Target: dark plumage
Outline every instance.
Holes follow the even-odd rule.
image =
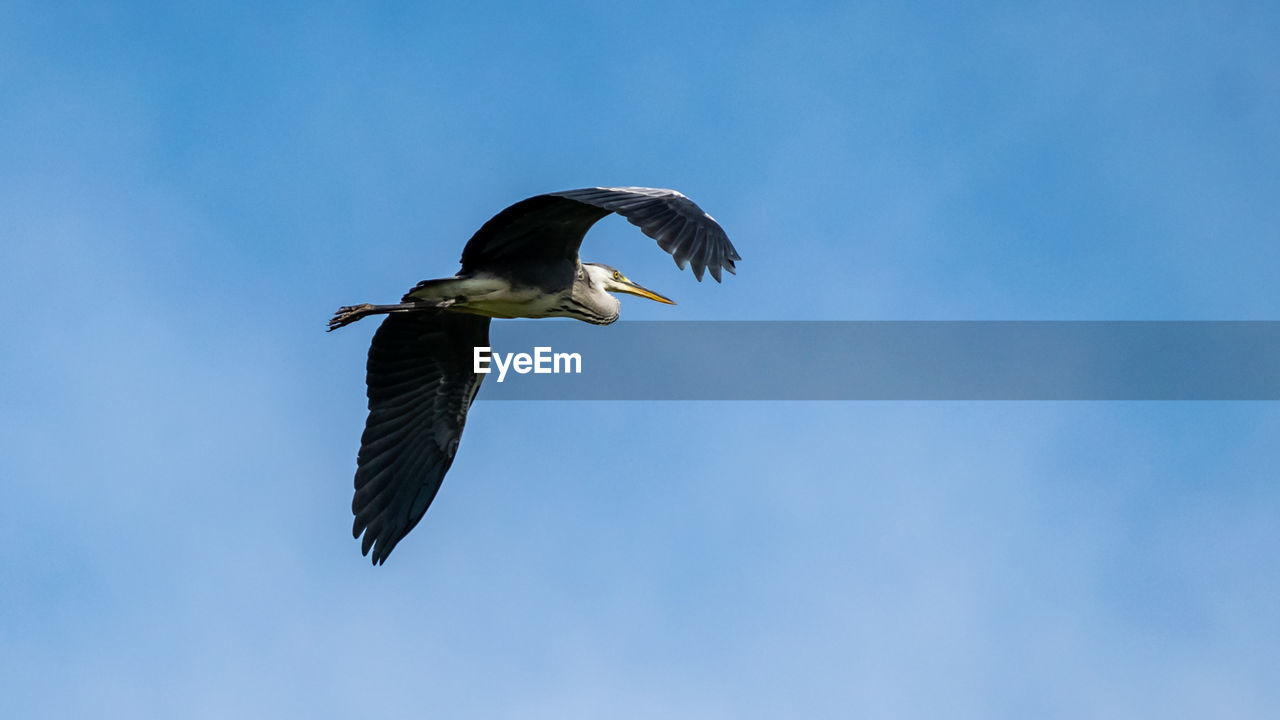
[[[694,202],[675,190],[627,187],[623,188],[590,188],[550,193],[529,198],[504,209],[481,227],[464,247],[461,274],[503,266],[519,275],[526,262],[534,266],[549,261],[576,260],[582,240],[591,226],[609,213],[616,212],[638,227],[672,255],[681,270],[689,263],[700,282],[706,268],[717,281],[721,281],[721,268],[736,274],[735,261],[741,259],[722,228]]]
[[[375,333],[368,356],[366,377],[369,413],[361,440],[352,509],[354,514],[353,537],[365,532],[361,550],[366,555],[375,544],[372,561],[381,564],[404,535],[414,528],[434,498],[456,454],[467,413],[484,376],[472,373],[472,347],[488,345],[489,317],[438,311],[390,314]]]

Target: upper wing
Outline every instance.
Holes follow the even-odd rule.
[[[469,408],[484,376],[473,373],[473,346],[488,346],[489,318],[464,314],[414,312],[389,314],[374,336],[368,357],[367,377],[369,413],[359,451],[352,510],[354,514],[353,535],[358,538],[363,531],[362,554],[373,549],[372,562],[382,564],[397,543],[418,523],[434,498],[455,455]]]
[[[736,273],[734,262],[741,259],[724,231],[714,219],[684,195],[674,190],[631,187],[618,188],[589,188],[558,192],[532,197],[506,208],[483,225],[465,246],[461,260],[463,273],[482,269],[490,263],[512,266],[538,264],[576,258],[583,237],[594,223],[611,212],[616,212],[638,227],[673,256],[681,270],[689,262],[699,282],[706,268],[717,281],[721,281],[721,268]]]

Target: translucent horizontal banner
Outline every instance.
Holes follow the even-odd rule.
[[[603,328],[567,320],[494,321],[489,351],[476,350],[477,367],[489,370],[479,400],[1280,400],[1280,322],[619,322]]]

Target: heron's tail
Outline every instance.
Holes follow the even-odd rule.
[[[329,331],[343,327],[370,315],[395,313],[444,310],[466,302],[470,297],[481,296],[505,289],[507,285],[498,278],[473,276],[455,277],[422,281],[397,304],[381,305],[365,304],[341,307],[329,321],[328,326]]]
[[[419,283],[402,298],[402,302],[422,302],[453,305],[477,297],[481,297],[505,290],[510,287],[508,283],[498,278],[485,275],[469,275],[427,280]]]
[[[425,280],[420,282],[401,299],[406,302],[412,301],[439,302],[467,294],[465,291],[473,281],[472,278],[453,277]]]

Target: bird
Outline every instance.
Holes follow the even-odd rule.
[[[638,187],[593,187],[537,195],[512,204],[484,223],[463,247],[460,270],[452,277],[421,281],[395,304],[341,306],[328,323],[329,332],[372,315],[386,315],[372,339],[366,366],[368,413],[357,458],[352,506],[354,538],[361,539],[361,553],[381,566],[398,543],[418,524],[435,497],[455,457],[468,413],[485,375],[474,371],[473,348],[488,346],[490,319],[566,317],[605,326],[619,319],[620,300],[610,293],[624,293],[674,305],[669,298],[643,287],[609,264],[580,261],[579,248],[590,227],[612,212],[625,218],[672,255],[679,270],[689,266],[700,283],[706,271],[719,283],[724,269],[736,275],[735,261],[742,259],[719,223],[685,195],[675,190]]]

